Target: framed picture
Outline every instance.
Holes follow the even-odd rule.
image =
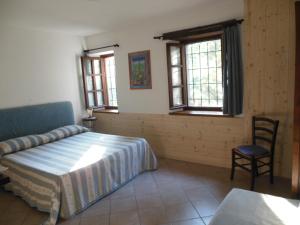
[[[130,89],[151,89],[152,87],[151,75],[150,54],[150,50],[146,50],[146,51],[135,52],[131,53],[128,54],[129,66]]]

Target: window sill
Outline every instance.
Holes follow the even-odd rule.
[[[96,109],[92,112],[95,113],[106,113],[119,114],[119,113],[118,109]]]
[[[184,111],[169,112],[169,115],[173,115],[190,116],[198,116],[215,117],[234,117],[231,115],[223,114],[222,112],[218,111],[204,111],[188,110],[182,110]]]

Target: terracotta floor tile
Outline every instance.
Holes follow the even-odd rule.
[[[47,213],[40,212],[32,208],[31,207],[26,215],[26,216],[22,225],[37,225],[41,224],[47,220],[49,216],[49,214]]]
[[[142,184],[146,182],[154,182],[154,178],[153,177],[152,172],[145,172],[141,174],[134,178],[135,179],[131,182],[133,185],[138,184]]]
[[[186,190],[185,191],[186,195],[190,201],[195,202],[200,200],[208,196],[209,196],[213,197],[209,190],[209,188],[205,187],[206,188],[202,187],[201,188],[197,188]]]
[[[26,217],[26,214],[24,213],[18,213],[12,214],[14,213],[8,213],[10,214],[5,214],[5,216],[3,215],[0,216],[0,225],[22,225]]]
[[[215,214],[217,207],[218,209],[219,203],[214,197],[210,196],[206,196],[204,197],[198,201],[193,203],[193,204],[200,215],[202,217],[211,216]]]
[[[171,192],[180,191],[182,189],[180,185],[180,183],[175,180],[173,181],[166,181],[156,182],[157,186],[159,190],[159,192],[166,192],[173,191]]]
[[[110,210],[110,200],[108,199],[103,199],[91,206],[81,213],[81,217],[84,218],[91,216],[97,216],[107,214],[109,214]]]
[[[183,221],[172,223],[172,225],[205,225],[201,219],[193,219],[191,220]]]
[[[154,174],[153,176],[156,182],[172,182],[176,181],[176,178],[173,173],[169,172],[162,172],[164,173]]]
[[[28,213],[29,209],[30,211],[30,207],[28,207],[28,205],[25,201],[20,198],[15,198],[10,204],[8,209],[6,213],[8,214],[23,213]]]
[[[10,193],[3,191],[1,188],[0,191],[0,210],[1,214],[3,214],[4,216],[4,214],[10,207],[11,203],[17,200],[15,196],[12,194],[8,194]]]
[[[130,197],[134,196],[134,190],[133,185],[134,184],[130,183],[126,185],[121,188],[110,195],[111,200],[112,199],[123,198]]]
[[[197,212],[191,203],[183,203],[185,204],[173,205],[166,207],[166,217],[168,222],[175,222],[181,220],[185,220],[199,218],[199,216]]]
[[[112,199],[111,202],[111,213],[121,212],[123,211],[127,211],[136,210],[137,208],[136,200],[135,197],[131,197],[127,198],[117,199]]]
[[[206,187],[206,184],[204,179],[198,178],[194,178],[190,179],[186,179],[181,181],[183,182],[180,182],[180,185],[182,189],[187,190],[191,189],[200,188]]]
[[[92,216],[81,218],[80,225],[109,225],[109,216],[108,214],[106,215],[96,216]]]
[[[139,213],[141,225],[159,225],[166,224],[169,222],[167,217],[166,212],[164,208],[150,208],[152,209],[140,210]]]
[[[166,191],[160,192],[160,193],[163,203],[167,206],[177,204],[185,203],[189,201],[184,191],[179,189],[177,190],[175,190],[171,189],[170,191],[164,190]]]
[[[76,216],[67,220],[60,220],[58,223],[58,225],[80,225],[81,216],[79,215]]]
[[[138,208],[140,209],[155,208],[161,208],[163,207],[163,203],[159,194],[153,194],[151,195],[137,196],[136,201],[137,199]]]
[[[230,185],[225,184],[223,185],[208,186],[210,187],[208,188],[210,193],[214,196],[217,201],[222,202],[226,195],[232,190],[232,186]]]
[[[127,212],[115,213],[111,214],[110,219],[110,225],[140,225],[139,217],[137,211],[125,211]]]
[[[136,184],[134,185],[135,193],[137,196],[141,196],[149,194],[154,194],[158,193],[158,189],[156,183],[153,181],[149,182],[146,182],[138,184]]]

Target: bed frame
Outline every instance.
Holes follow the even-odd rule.
[[[75,124],[74,117],[73,108],[71,102],[59,102],[36,105],[19,107],[4,109],[0,109],[0,142],[8,139],[13,138],[34,134],[39,134],[44,133],[62,126],[71,125]]]

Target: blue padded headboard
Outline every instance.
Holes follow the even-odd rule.
[[[12,108],[4,109],[0,109],[0,141],[6,140],[12,138],[33,134],[40,134],[62,126],[70,125],[74,124],[74,115],[72,106],[71,102],[58,102],[54,103],[49,103],[45,104],[28,106]]]

